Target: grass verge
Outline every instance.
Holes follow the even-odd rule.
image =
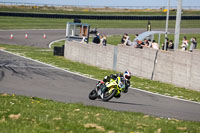
[[[140,113],[124,112],[113,111],[108,109],[90,106],[85,106],[81,104],[71,104],[61,103],[49,100],[46,100],[34,97],[30,98],[22,96],[18,96],[5,94],[0,94],[0,123],[1,133],[12,133],[16,132],[21,133],[35,133],[42,132],[55,133],[59,132],[72,133],[101,133],[99,132],[106,133],[154,133],[168,132],[172,133],[191,132],[196,133],[200,132],[200,122],[195,122],[178,120],[174,119],[158,118],[146,115]]]
[[[0,16],[0,29],[65,29],[66,27],[66,23],[69,22],[73,22],[73,20],[71,19],[59,19],[45,18],[41,18],[21,17],[8,17]],[[87,23],[91,25],[91,28],[142,28],[146,29],[146,26],[148,22],[147,20],[91,20],[81,19],[82,23]],[[199,21],[200,23],[200,20],[183,20],[181,26],[183,28],[200,28]],[[152,29],[159,28],[160,28],[164,29],[166,23],[164,19],[163,21],[157,20],[152,20],[151,23],[152,25]],[[175,20],[170,20],[169,23],[169,28],[174,28],[175,26]]]
[[[75,72],[76,72],[98,79],[103,79],[103,77],[109,75],[113,73],[117,72],[109,70],[105,70],[92,66],[91,66],[68,60],[63,57],[53,56],[53,52],[45,49],[27,46],[22,46],[10,45],[0,44],[0,47],[4,47],[8,51],[10,51],[37,60],[65,69]],[[197,101],[200,102],[200,92],[194,91],[189,89],[177,87],[173,85],[159,82],[157,81],[153,81],[146,79],[140,78],[133,76],[132,75],[131,81],[133,85],[133,87],[148,91],[157,93],[169,96],[185,99],[193,101]],[[64,40],[63,42],[59,42],[54,45],[59,45],[63,44]]]

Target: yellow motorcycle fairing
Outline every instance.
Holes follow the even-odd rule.
[[[125,84],[121,86],[120,84],[123,84],[121,82],[121,78],[119,77],[118,76],[116,80],[111,79],[110,82],[106,83],[106,87],[109,89],[108,92],[108,93],[112,93],[112,92],[115,88],[117,91],[118,92],[114,95],[116,96],[120,94],[121,92],[121,90],[122,92],[125,87]],[[119,87],[120,86],[122,87]]]

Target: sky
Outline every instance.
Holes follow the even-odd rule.
[[[53,4],[60,5],[78,5],[97,6],[150,6],[148,7],[155,6],[161,6],[159,7],[167,6],[168,0],[0,0],[0,2],[17,2],[28,3],[45,4],[49,5]],[[200,8],[200,0],[183,0],[183,6],[199,6]],[[171,2],[171,6],[176,6],[177,4],[177,0],[170,0]]]

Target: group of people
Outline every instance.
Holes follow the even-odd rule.
[[[92,42],[96,44],[103,44],[101,45],[106,46],[107,44],[107,38],[105,34],[104,35],[100,35],[100,33],[97,33],[95,37],[94,37]]]
[[[187,51],[187,50],[189,46],[189,41],[188,41],[186,36],[184,37],[183,38],[181,47],[182,49],[182,51]],[[196,37],[192,37],[194,38],[191,38],[191,42],[189,50],[191,52],[195,49],[197,48],[197,41]]]
[[[137,48],[141,48],[142,50],[143,47],[152,48],[158,50],[159,49],[159,45],[158,44],[155,40],[151,41],[151,39],[144,39],[144,42],[142,41],[137,40],[137,44],[133,47]]]
[[[165,41],[166,43],[166,47],[164,42],[162,45],[162,50],[173,50],[174,49],[174,45],[173,40],[168,41],[170,40],[168,39],[167,37]]]
[[[131,46],[132,44],[132,43],[128,34],[126,33],[125,32],[121,40],[121,44],[127,46]],[[137,36],[139,35],[137,34],[136,34]]]
[[[154,40],[148,39],[144,39],[144,41],[136,40],[136,44],[132,43],[129,36],[127,33],[124,33],[123,37],[121,39],[121,45],[124,46],[132,46],[136,48],[140,48],[142,49],[143,47],[152,48],[157,50],[160,49],[159,44]],[[191,52],[195,49],[197,48],[197,41],[196,37],[191,38],[191,43],[189,47],[189,41],[188,41],[186,36],[184,36],[182,41],[181,48],[182,51],[186,51],[189,50]],[[96,44],[102,44],[104,46],[108,45],[107,44],[107,39],[106,35],[100,35],[100,33],[97,33],[95,37],[94,37],[92,42]],[[173,40],[168,40],[170,39],[166,38],[165,43],[162,44],[161,47],[162,50],[173,50],[174,48],[174,44]],[[135,39],[138,35],[139,34],[135,34]]]
[[[184,36],[182,41],[181,48],[182,51],[187,51],[188,49],[188,47],[190,52],[191,52],[195,49],[197,48],[197,41],[196,37],[191,38],[191,42],[190,47],[189,46],[189,41],[188,41],[186,36]],[[162,46],[162,50],[174,49],[174,44],[172,40],[168,41],[170,40],[167,38],[166,39],[166,47],[163,43]]]
[[[136,48],[140,48],[142,49],[144,47],[152,48],[158,50],[159,48],[160,50],[159,45],[154,39],[153,41],[150,39],[144,39],[144,41],[136,40],[136,44],[135,44],[132,42],[131,41],[129,35],[126,33],[125,32],[121,40],[121,45],[124,46],[132,46]],[[186,37],[183,37],[181,48],[182,48],[181,50],[183,51],[187,51],[188,47],[189,47],[189,51],[191,52],[195,49],[197,48],[197,41],[196,37],[191,38],[191,42],[190,47],[189,46],[189,42]],[[170,39],[166,38],[165,43],[162,44],[161,49],[164,50],[173,50],[174,48],[174,44],[173,40],[168,40]],[[135,34],[135,39],[138,35],[139,34]]]
[[[132,46],[136,48],[141,48],[141,50],[144,46],[145,47],[156,49],[159,49],[158,42],[157,44],[155,40],[151,41],[151,39],[144,39],[144,41],[137,40],[136,42],[138,42],[136,44],[132,43],[128,34],[126,33],[125,32],[121,40],[121,45],[124,46]],[[135,38],[139,37],[138,36],[138,34],[135,34]]]

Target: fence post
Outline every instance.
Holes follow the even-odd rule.
[[[174,49],[177,50],[178,50],[179,44],[180,32],[181,18],[182,4],[182,0],[178,0],[177,12],[176,21],[175,34],[175,38]]]

